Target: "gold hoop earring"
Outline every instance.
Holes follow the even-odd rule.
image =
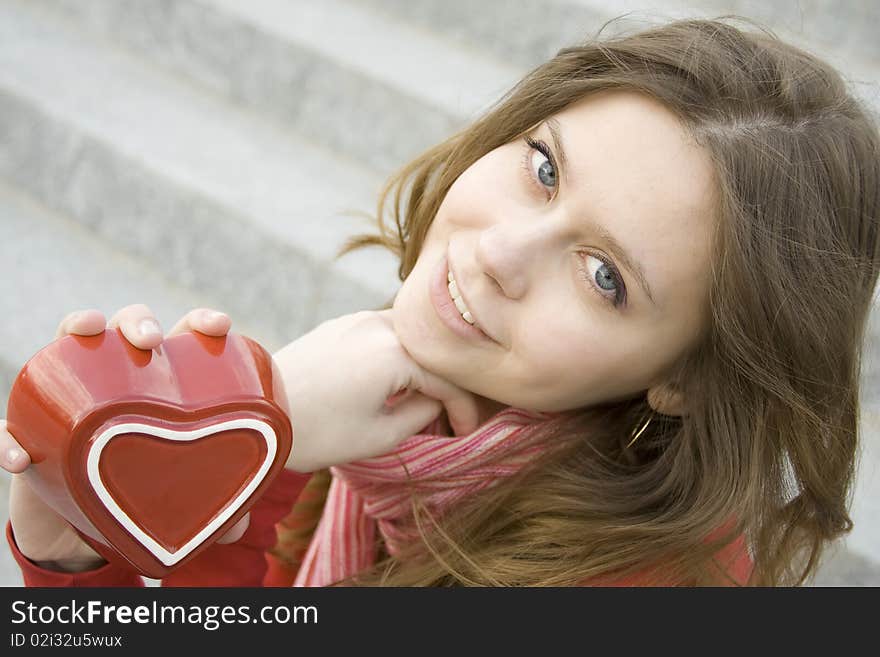
[[[632,434],[635,434],[627,445],[625,449],[630,448],[644,431],[650,423],[654,416],[653,408],[651,413],[644,425],[640,428],[636,434],[634,429]]]

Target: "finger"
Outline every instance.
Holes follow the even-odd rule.
[[[223,536],[216,540],[217,542],[223,544],[235,542],[241,538],[249,527],[249,511]]]
[[[396,405],[406,397],[411,391],[406,388],[401,388],[395,393],[388,397],[384,402],[386,407],[392,407]]]
[[[152,311],[145,304],[133,304],[118,311],[108,322],[107,328],[119,328],[127,340],[133,345],[141,349],[153,349],[162,343],[162,330]]]
[[[451,427],[456,436],[469,434],[479,427],[479,409],[475,395],[421,368],[416,366],[408,387],[417,390],[427,396],[440,401],[447,412]],[[386,309],[373,313],[393,329],[393,309]],[[394,404],[396,400],[392,399],[390,403]]]
[[[446,409],[451,426],[456,436],[469,434],[479,426],[479,407],[475,395],[429,372],[420,369],[414,374],[411,387],[425,395],[441,402]]]
[[[61,322],[56,330],[55,339],[60,338],[66,335],[71,334],[87,336],[99,334],[105,330],[106,322],[104,315],[98,310],[92,309],[70,312]]]
[[[28,453],[24,450],[7,429],[7,421],[4,419],[0,419],[0,464],[6,472],[17,473],[24,471],[29,466],[31,461]]]
[[[417,433],[422,430],[440,415],[443,410],[443,405],[439,401],[417,392],[413,392],[392,408],[385,407],[384,412],[387,416],[383,429],[393,443],[387,446],[389,450],[394,448],[401,441]]]
[[[208,308],[198,308],[187,313],[184,317],[179,320],[167,335],[167,337],[190,331],[196,331],[213,336],[222,336],[228,333],[232,323],[230,318],[227,314]]]

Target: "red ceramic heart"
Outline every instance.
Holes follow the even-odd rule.
[[[154,350],[140,350],[129,343],[118,329],[109,329],[96,336],[66,336],[48,345],[27,362],[12,385],[7,412],[8,429],[31,455],[33,464],[25,473],[36,493],[87,537],[127,560],[144,575],[159,578],[196,556],[239,521],[283,467],[292,446],[292,430],[280,376],[270,354],[255,341],[233,333],[220,338],[192,332],[170,337]]]

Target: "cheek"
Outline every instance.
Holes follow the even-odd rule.
[[[434,224],[440,224],[440,229],[478,227],[491,223],[499,208],[504,207],[517,192],[518,174],[516,158],[512,148],[505,146],[497,149],[479,159],[461,174],[450,187],[438,211]]]
[[[598,312],[594,315],[586,311],[583,316],[559,314],[551,328],[547,319],[535,319],[535,313],[519,327],[515,362],[517,387],[535,397],[538,402],[557,410],[595,404],[619,397],[627,397],[641,387],[641,380],[651,358],[642,347],[644,340],[639,336],[608,323]]]
[[[420,259],[413,270],[403,283],[395,298],[392,308],[394,328],[402,345],[410,352],[420,352],[430,345],[432,336],[431,327],[427,320],[430,307],[430,301],[427,295],[427,262]],[[419,294],[420,290],[425,290],[425,294]]]
[[[595,370],[600,355],[587,337],[589,333],[584,323],[558,323],[551,328],[545,319],[529,321],[521,326],[517,336],[518,352],[518,360],[522,365],[523,371],[528,372],[529,384],[550,389],[570,388],[581,380],[592,364]]]

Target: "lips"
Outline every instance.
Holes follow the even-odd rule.
[[[433,272],[430,285],[430,297],[435,310],[442,323],[451,331],[460,337],[469,341],[491,343],[495,341],[479,328],[465,321],[451,298],[447,285],[448,262],[445,256],[437,264]]]
[[[250,338],[233,334],[218,338],[190,332],[169,338],[152,351],[136,349],[116,328],[91,337],[67,336],[50,344],[28,361],[12,385],[7,412],[8,428],[31,456],[33,465],[26,472],[29,482],[42,499],[85,535],[95,540],[106,558],[124,560],[148,577],[160,578],[195,557],[235,525],[253,505],[284,466],[293,440],[281,380],[270,354]]]

